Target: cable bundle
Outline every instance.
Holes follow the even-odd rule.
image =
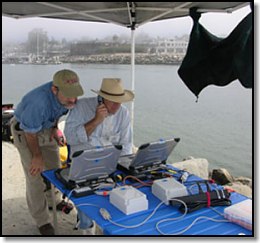
[[[174,198],[182,201],[186,204],[188,209],[187,213],[195,211],[204,207],[219,206],[227,206],[231,205],[231,200],[229,199],[230,195],[229,191],[225,189],[215,189],[211,191],[209,187],[208,183],[206,183],[207,187],[207,191],[203,192],[198,182],[199,190],[199,194],[192,195]],[[179,205],[179,202],[175,200],[170,200],[170,205],[174,206]],[[182,204],[179,208],[180,212],[184,212],[185,208]]]

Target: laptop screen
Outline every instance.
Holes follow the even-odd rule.
[[[158,141],[145,144],[139,147],[137,153],[133,159],[131,164],[130,167],[134,169],[138,169],[140,168],[152,166],[158,164],[166,163],[166,161],[173,150],[174,148],[180,140],[179,138],[170,138],[172,139],[164,140],[162,139]]]
[[[72,157],[72,161],[69,173],[68,179],[74,181],[78,183],[98,179],[106,178],[110,175],[116,171],[117,162],[122,150],[122,146],[118,145],[115,146],[113,145],[92,149],[75,152]]]

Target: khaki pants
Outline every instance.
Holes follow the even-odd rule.
[[[51,199],[51,191],[45,192],[46,186],[41,175],[33,176],[29,173],[29,169],[31,164],[32,155],[28,147],[24,132],[15,128],[17,122],[15,118],[12,118],[11,123],[11,130],[14,141],[14,144],[17,148],[19,152],[22,164],[24,171],[26,182],[26,197],[29,210],[36,223],[38,227],[51,222],[48,206],[48,198]],[[48,170],[58,168],[60,167],[59,148],[56,141],[54,140],[50,142],[51,129],[44,129],[38,133],[38,139],[40,148],[45,164],[44,170]],[[60,200],[60,194],[58,194],[56,200]]]

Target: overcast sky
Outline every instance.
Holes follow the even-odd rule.
[[[49,38],[54,38],[58,40],[65,38],[68,40],[80,39],[84,37],[91,39],[102,38],[116,34],[118,35],[125,34],[130,36],[130,30],[126,28],[112,24],[96,23],[77,21],[57,20],[40,18],[20,19],[18,20],[6,17],[2,17],[2,42],[20,41],[19,42],[28,40],[27,39],[28,32],[35,28],[41,28],[47,32]],[[223,36],[227,36],[235,27],[250,11],[250,7],[247,6],[230,14],[226,13],[211,13],[203,14],[200,21],[209,31],[216,35]],[[190,33],[192,26],[192,21],[190,17],[185,17],[174,19],[145,24],[137,29],[136,34],[145,33],[153,37],[172,37]]]

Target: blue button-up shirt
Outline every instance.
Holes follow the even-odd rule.
[[[34,133],[38,132],[44,129],[50,128],[54,126],[59,118],[68,111],[58,100],[56,96],[53,93],[51,89],[52,81],[45,84],[34,89],[25,95],[20,102],[15,110],[15,116],[18,122],[20,122],[20,128],[27,132]]]

